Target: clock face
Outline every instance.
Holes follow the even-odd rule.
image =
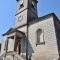
[[[18,19],[19,22],[21,22],[23,18],[23,16],[20,16]]]

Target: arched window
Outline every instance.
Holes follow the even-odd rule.
[[[19,9],[20,9],[25,6],[24,5],[23,3],[25,2],[23,0],[19,3],[20,5]]]
[[[43,44],[45,44],[44,40],[43,31],[40,29],[38,29],[37,32],[37,38],[36,45]]]

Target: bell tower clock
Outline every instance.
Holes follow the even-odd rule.
[[[17,9],[16,13],[15,17],[16,15],[15,24],[15,28],[17,28],[28,23],[26,22],[29,21],[38,17],[37,14],[37,0],[17,0]]]

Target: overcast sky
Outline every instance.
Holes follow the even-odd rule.
[[[0,42],[2,42],[2,34],[6,32],[6,30],[7,32],[10,27],[14,27],[14,23],[16,11],[17,4],[16,0],[1,0],[0,3]],[[38,16],[40,17],[48,14],[54,12],[60,20],[60,0],[38,0],[38,10],[37,8],[38,12]]]

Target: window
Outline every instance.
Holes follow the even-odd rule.
[[[33,1],[32,2],[32,8],[35,9],[35,6],[33,5],[35,5]]]
[[[20,8],[19,8],[20,10],[23,6],[24,8],[23,1],[21,1],[20,4]]]
[[[37,38],[36,45],[45,44],[44,40],[43,37],[44,39],[43,35],[43,31],[40,29],[38,29],[37,32]]]

